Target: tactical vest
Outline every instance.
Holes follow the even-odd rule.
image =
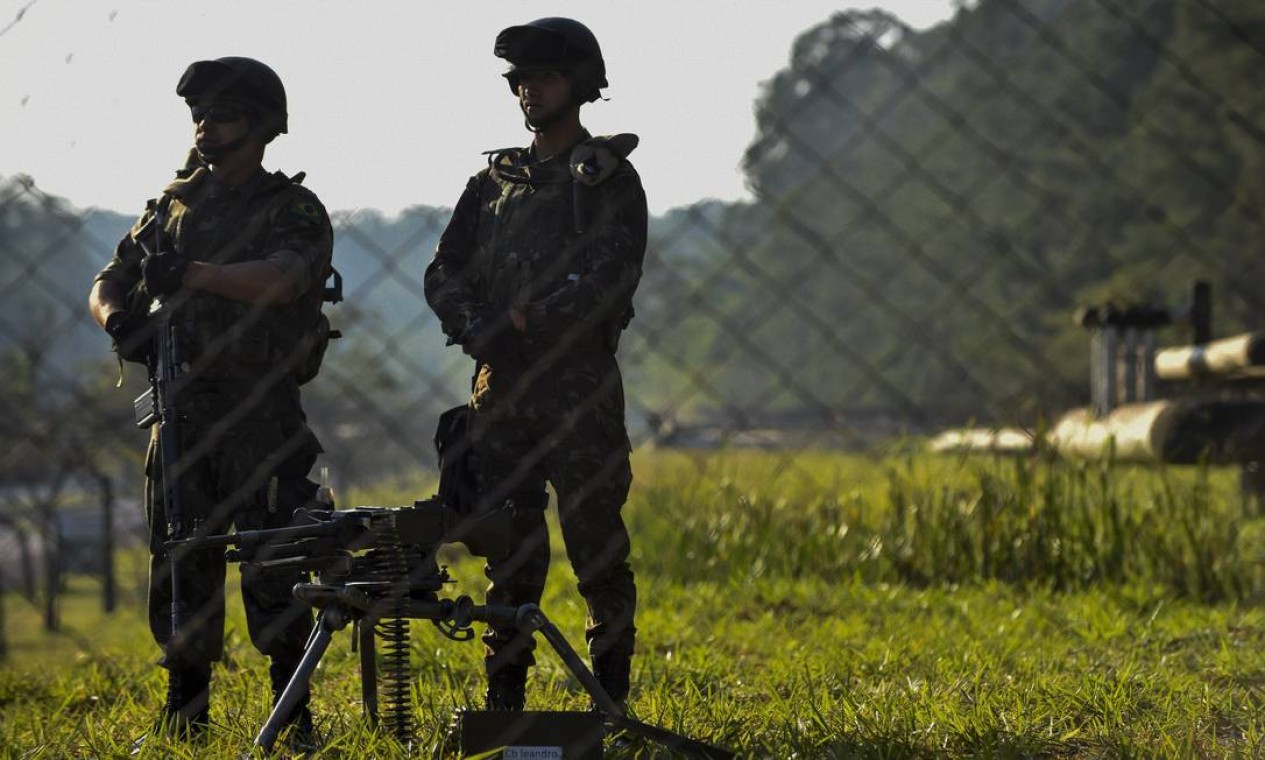
[[[487,152],[490,168],[480,176],[481,207],[474,260],[488,303],[506,309],[531,302],[554,291],[585,269],[584,258],[594,241],[596,217],[601,213],[600,184],[620,170],[626,157],[636,145],[635,135],[592,138],[585,134],[585,139],[553,160],[532,163],[529,150],[521,147]],[[624,312],[591,327],[575,348],[616,351],[620,334],[634,316],[630,305]]]
[[[184,349],[196,381],[250,383],[265,375],[284,374],[300,385],[315,377],[330,337],[338,337],[321,309],[323,301],[341,299],[339,279],[331,267],[297,299],[285,304],[258,306],[197,291],[180,291],[176,316],[185,344]],[[212,186],[205,166],[181,172],[153,207],[150,222],[132,233],[138,239],[152,234],[154,218],[162,219],[163,233],[161,243],[187,259],[217,264],[231,264],[260,260],[273,251],[269,239],[280,217],[311,194],[300,188],[301,174],[292,179],[278,172],[260,176],[238,192]],[[316,203],[312,203],[313,212],[328,229],[329,221]],[[323,282],[332,274],[336,277],[334,293],[327,292]]]

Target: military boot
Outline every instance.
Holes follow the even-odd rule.
[[[283,744],[293,750],[315,750],[319,744],[310,707],[310,691],[305,688],[300,699],[286,720],[281,736]],[[298,666],[298,658],[273,657],[270,662],[269,675],[273,699],[272,704],[276,706]]]
[[[485,709],[500,711],[522,711],[525,706],[525,695],[528,666],[512,664],[499,665],[495,667],[488,665],[488,685],[485,697]]]
[[[159,718],[159,725],[164,727],[167,735],[186,740],[199,738],[209,726],[209,693],[211,668],[208,664],[168,671],[168,696]]]
[[[631,655],[611,652],[593,657],[593,671],[599,683],[606,692],[621,708],[625,708],[630,688]]]
[[[593,672],[603,689],[617,705],[621,713],[630,718],[627,703],[630,687],[631,655],[608,652],[593,657]],[[628,750],[634,746],[636,740],[629,733],[615,729],[611,723],[607,723],[611,749]],[[596,702],[590,701],[590,710],[604,712]]]
[[[186,668],[167,670],[167,698],[150,732],[136,739],[131,748],[131,754],[138,755],[151,736],[160,736],[183,741],[195,741],[203,737],[209,727],[209,690],[211,671],[210,663]]]

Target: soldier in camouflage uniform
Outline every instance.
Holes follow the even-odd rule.
[[[545,519],[546,480],[555,488],[565,547],[588,607],[587,640],[596,676],[615,700],[626,700],[635,634],[636,588],[629,562],[629,536],[620,513],[632,481],[622,382],[615,355],[618,337],[632,315],[632,298],[640,278],[647,234],[646,200],[638,174],[625,158],[638,141],[633,134],[594,139],[579,123],[580,105],[596,100],[606,83],[604,62],[595,37],[584,25],[570,19],[547,18],[501,31],[493,51],[512,65],[505,76],[535,137],[530,147],[490,152],[489,166],[469,180],[425,274],[425,294],[448,336],[476,360],[470,433],[484,508],[504,506],[512,510],[520,544],[509,558],[488,560],[488,603],[518,605],[540,601],[551,556]],[[524,709],[527,668],[534,663],[531,637],[494,625],[485,633],[488,709]]]
[[[195,124],[195,146],[185,167],[118,245],[113,258],[97,276],[88,303],[95,319],[113,338],[121,357],[134,361],[152,360],[154,324],[148,307],[155,298],[170,308],[187,368],[176,391],[182,456],[177,465],[185,524],[204,534],[285,526],[296,508],[314,499],[317,486],[306,477],[321,447],[306,423],[298,386],[310,369],[307,340],[320,304],[332,254],[332,227],[318,197],[281,173],[268,173],[261,166],[265,145],[287,129],[286,98],[280,78],[266,65],[244,57],[192,63],[178,84],[177,94],[187,99]],[[223,648],[225,561],[221,550],[190,551],[180,559],[184,619],[177,637],[170,635],[172,594],[157,426],[146,461],[145,507],[150,528],[149,620],[168,672],[168,699],[159,718],[160,729],[183,738],[201,733],[208,724],[210,670]],[[312,623],[310,610],[292,597],[291,588],[303,575],[243,573],[242,590],[251,640],[268,657],[275,699],[296,667]],[[311,716],[305,701],[293,716],[294,735],[311,735]]]

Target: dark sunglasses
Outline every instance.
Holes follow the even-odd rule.
[[[218,124],[226,124],[235,122],[247,115],[246,111],[235,106],[222,104],[207,106],[191,106],[192,121],[196,124],[206,120]]]

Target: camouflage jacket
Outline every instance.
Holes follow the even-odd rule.
[[[576,146],[539,162],[530,147],[489,152],[489,166],[469,180],[425,274],[425,294],[449,338],[458,338],[471,316],[485,310],[522,309],[526,316],[526,334],[521,338],[524,357],[531,364],[552,357],[556,362],[569,355],[596,352],[613,354],[618,336],[632,315],[632,299],[641,275],[647,236],[647,204],[638,173],[624,157],[632,148],[616,141],[626,138],[635,146],[635,137],[592,138],[586,131]]]
[[[319,312],[325,277],[331,263],[333,234],[329,217],[315,194],[280,173],[262,171],[241,188],[228,188],[216,182],[205,166],[190,163],[163,191],[166,203],[152,201],[96,279],[116,281],[147,304],[141,277],[142,241],[152,250],[157,242],[192,260],[224,264],[266,259],[296,276],[303,294],[292,303],[258,306],[198,291],[181,291],[176,318],[186,326],[184,350],[192,368],[191,382],[250,383],[266,375],[276,376],[280,366],[299,360],[295,348]],[[155,230],[155,209],[165,205],[163,230]]]

